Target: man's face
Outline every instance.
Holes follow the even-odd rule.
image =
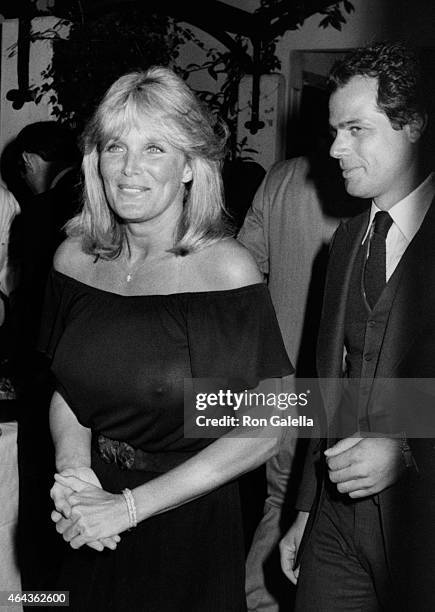
[[[378,79],[362,76],[355,76],[344,86],[339,88],[331,95],[329,103],[330,123],[335,138],[330,150],[331,156],[339,160],[347,192],[354,197],[374,199],[379,208],[387,210],[404,197],[415,187],[412,183],[417,159],[416,145],[411,142],[409,124],[398,130],[393,129],[389,119],[377,105]]]

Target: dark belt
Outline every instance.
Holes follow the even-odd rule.
[[[137,449],[125,442],[113,440],[100,434],[94,438],[94,448],[102,460],[107,463],[115,463],[120,469],[127,470],[139,470],[160,473],[164,473],[184,462],[195,454],[191,452],[173,451],[151,453]]]

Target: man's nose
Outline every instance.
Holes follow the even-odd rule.
[[[349,148],[345,135],[341,133],[337,133],[333,141],[329,151],[331,157],[339,159],[345,155]]]

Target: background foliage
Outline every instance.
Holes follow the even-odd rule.
[[[53,57],[51,65],[43,74],[44,82],[39,89],[37,102],[48,92],[52,104],[54,117],[80,130],[106,89],[121,75],[133,70],[146,68],[153,64],[168,65],[176,56],[179,42],[176,34],[172,32],[168,17],[149,15],[142,9],[135,7],[127,13],[118,9],[100,16],[96,19],[71,23],[68,40],[57,36],[53,41]]]
[[[228,123],[232,137],[229,154],[231,158],[249,158],[250,151],[246,148],[246,139],[237,142],[238,93],[240,81],[247,72],[256,70],[258,74],[267,74],[281,69],[276,52],[277,38],[290,29],[297,29],[314,10],[323,16],[319,26],[340,29],[345,21],[344,14],[352,12],[353,7],[349,0],[328,1],[324,0],[262,0],[256,14],[262,34],[255,67],[252,58],[252,39],[239,33],[232,36],[241,54],[250,59],[250,68],[230,50],[208,47],[193,32],[169,16],[152,14],[146,8],[146,3],[130,3],[127,11],[125,5],[116,5],[109,11],[85,17],[78,9],[80,3],[74,4],[74,8],[61,23],[70,23],[70,32],[67,40],[59,36],[59,29],[55,28],[45,34],[52,39],[54,52],[51,66],[43,73],[44,83],[36,92],[36,102],[48,94],[53,110],[54,116],[80,131],[108,86],[123,73],[137,69],[145,69],[153,64],[171,65],[186,80],[193,73],[203,71],[216,81],[215,90],[197,90],[199,96]],[[180,66],[177,60],[181,47],[190,42],[201,50],[204,61]],[[37,33],[34,37],[44,37],[44,33]]]

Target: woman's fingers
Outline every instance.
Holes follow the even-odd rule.
[[[111,550],[115,550],[117,547],[117,541],[114,540],[114,538],[104,538],[99,541],[103,544],[104,544],[104,547],[108,548]]]
[[[54,477],[56,482],[60,483],[61,485],[69,488],[75,491],[79,492],[84,489],[92,487],[93,488],[99,488],[94,485],[79,478],[73,475],[65,476],[59,474],[55,474]]]
[[[69,518],[71,514],[71,506],[69,501],[70,497],[74,492],[73,489],[68,486],[62,485],[56,481],[50,491],[50,496],[54,503],[56,510],[65,517]]]
[[[74,538],[78,536],[83,534],[83,528],[79,524],[77,520],[73,522],[72,520],[63,518],[56,523],[56,531],[61,534],[65,541],[70,542]]]
[[[103,543],[97,540],[98,541],[89,542],[88,541],[87,546],[99,552],[101,552],[104,550],[105,546]]]
[[[62,536],[65,541],[70,543],[71,547],[75,549],[79,548],[85,544],[98,552],[102,552],[106,548],[114,551],[121,539],[119,535],[103,538],[100,540],[94,540],[90,542],[86,542],[85,531],[78,522],[73,523],[70,519],[65,519],[62,515],[55,511],[53,511],[51,517],[56,524],[56,529]]]
[[[52,521],[56,523],[63,518],[63,515],[59,512],[57,510],[53,510],[51,514],[51,517]]]

